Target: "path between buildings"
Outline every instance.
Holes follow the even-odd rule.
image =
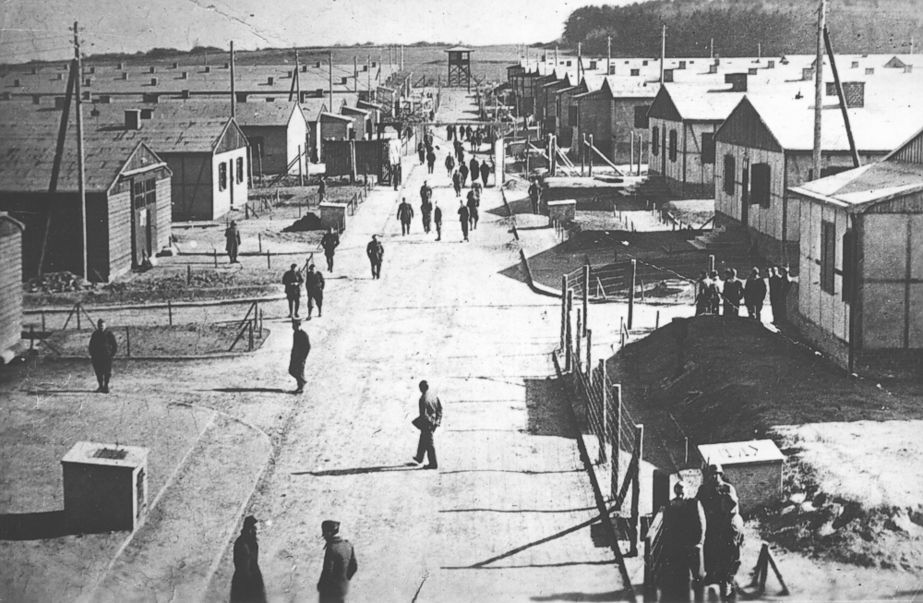
[[[401,237],[395,217],[397,195],[392,191],[376,190],[348,226],[343,247],[361,248],[373,232],[383,235],[385,258],[381,281],[372,279],[363,253],[340,254],[338,270],[351,276],[329,292],[326,316],[305,324],[310,335],[325,322],[327,331],[309,356],[308,391],[293,416],[268,479],[248,511],[260,518],[261,565],[271,601],[312,599],[323,556],[320,523],[324,518],[341,520],[344,536],[355,544],[360,568],[353,582],[351,600],[364,601],[463,601],[588,599],[618,599],[623,587],[610,548],[594,538],[597,530],[580,525],[596,516],[593,494],[583,469],[560,389],[547,377],[554,373],[548,356],[556,341],[558,305],[499,273],[519,261],[507,226],[495,212],[502,204],[498,189],[486,189],[481,204],[481,222],[468,243],[462,243],[456,211],[458,205],[443,167],[430,176],[410,158],[405,165],[405,195],[418,212],[420,184],[427,178],[445,215],[443,242],[423,233],[418,215],[409,236]],[[440,470],[430,471],[406,466],[415,451],[417,432],[409,422],[417,414],[418,380],[427,378],[445,405],[445,420],[436,437]],[[230,542],[206,598],[214,601],[227,597],[232,569]],[[250,373],[270,370],[255,363]]]

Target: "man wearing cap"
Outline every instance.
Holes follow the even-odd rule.
[[[322,571],[317,586],[320,603],[344,603],[348,591],[350,581],[357,571],[357,562],[352,544],[339,536],[339,522],[325,519],[322,523],[322,534],[326,542]]]
[[[233,552],[233,559],[235,570],[232,578],[230,599],[231,603],[261,603],[266,601],[263,577],[258,564],[259,548],[257,539],[256,518],[252,515],[245,517],[239,537],[235,540]]]
[[[704,590],[703,544],[706,530],[706,517],[701,504],[696,498],[686,498],[684,482],[675,483],[674,490],[676,497],[664,508],[663,523],[663,569],[660,584],[663,600],[672,601],[688,601],[691,576],[696,603],[703,600]]]
[[[117,344],[114,334],[106,328],[106,322],[100,318],[97,322],[97,327],[91,336],[88,348],[92,364],[98,383],[97,393],[109,393],[109,383],[111,376],[113,359],[117,351]]]
[[[339,234],[331,226],[321,239],[321,245],[324,250],[324,252],[327,263],[328,272],[332,272],[334,264],[334,256],[336,247],[340,244]]]
[[[316,302],[318,311],[318,317],[322,316],[323,293],[325,285],[325,281],[323,276],[319,271],[315,271],[315,265],[310,263],[305,279],[305,284],[307,292],[308,304],[308,318],[310,319],[312,315],[314,302]]]
[[[380,279],[380,274],[384,251],[383,246],[378,240],[376,235],[372,235],[372,239],[367,245],[366,253],[371,265],[372,279]]]
[[[306,360],[311,348],[310,342],[307,333],[301,330],[301,319],[293,319],[292,323],[293,333],[293,343],[290,358],[289,374],[295,378],[297,386],[293,393],[299,394],[303,393],[303,389],[306,382],[304,375]]]
[[[724,539],[730,528],[731,517],[723,507],[729,502],[733,502],[733,507],[737,507],[738,496],[734,487],[724,479],[723,469],[720,464],[710,464],[706,471],[706,476],[698,492],[697,497],[705,513],[706,521],[706,529],[703,549],[705,574],[705,583],[717,583],[721,575],[725,573],[723,559],[725,555],[725,546]]]
[[[289,310],[289,318],[293,318],[298,317],[300,305],[300,288],[303,281],[302,276],[295,263],[290,265],[290,270],[284,273],[282,280],[287,298]]]
[[[236,223],[233,219],[224,234],[226,241],[226,249],[229,259],[229,264],[238,263],[237,258],[239,247],[241,243],[240,235]]]
[[[413,422],[420,430],[417,452],[413,460],[418,464],[423,462],[425,454],[429,460],[424,469],[434,469],[438,467],[433,435],[441,423],[442,415],[442,407],[441,402],[437,396],[431,392],[427,381],[423,380],[419,384],[421,395],[419,399],[419,417]]]
[[[405,198],[402,198],[402,200],[398,207],[397,216],[401,224],[402,236],[410,233],[410,227],[414,213],[411,205],[407,202]]]
[[[437,235],[436,241],[441,241],[442,221],[442,211],[438,204],[438,200],[435,204],[433,216],[434,223]]]

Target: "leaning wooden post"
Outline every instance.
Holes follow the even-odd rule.
[[[592,330],[586,328],[586,369],[590,374],[590,382],[592,385],[592,373],[593,369],[592,358]]]
[[[594,138],[593,134],[589,134],[588,137],[588,176],[591,177],[593,176],[593,165],[594,159],[593,154],[595,151]]]
[[[582,314],[582,310],[578,308],[576,312],[575,358],[574,359],[575,368],[579,371],[581,367],[582,357],[582,345],[581,347],[583,325]]]
[[[77,330],[81,330],[81,303],[77,302],[75,306],[76,314]]]
[[[561,280],[561,314],[560,337],[560,348],[562,351],[565,349],[566,341],[565,339],[566,335],[567,308],[567,279],[566,275],[562,275]]]
[[[573,370],[572,345],[572,330],[571,319],[573,304],[573,289],[567,289],[567,308],[565,326],[566,324],[565,351],[565,369],[568,373]]]
[[[585,170],[585,163],[586,141],[586,135],[585,132],[582,136],[582,144],[580,144],[579,154],[580,162],[580,172],[581,176],[584,176]]]
[[[635,286],[637,267],[637,259],[631,259],[630,264],[629,285],[628,302],[627,327],[630,331],[633,327],[634,299],[635,295]]]
[[[130,330],[128,326],[125,327],[126,341],[126,356],[131,358],[131,347]]]
[[[631,536],[629,556],[636,556],[637,552],[639,531],[639,511],[640,483],[641,463],[643,452],[643,437],[644,427],[642,423],[635,426],[635,449],[633,455],[633,460],[635,464],[635,470],[631,488],[632,492],[631,515],[630,526]]]
[[[601,427],[598,437],[598,448],[599,446],[598,459],[598,463],[605,463],[607,459],[606,449],[606,445],[609,439],[608,434],[611,429],[607,415],[609,406],[606,386],[607,380],[605,363],[604,359],[600,359],[599,366],[600,415]]]
[[[298,168],[299,182],[299,186],[304,186],[303,161],[302,146],[298,144]]]
[[[590,269],[589,265],[583,265],[583,294],[582,298],[583,320],[583,330],[582,332],[583,336],[587,336],[588,310],[589,284],[590,282]]]

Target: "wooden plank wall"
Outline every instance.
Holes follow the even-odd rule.
[[[0,256],[3,260],[0,264],[0,350],[5,349],[15,344],[20,340],[22,324],[22,234],[19,227],[7,220],[0,219]]]

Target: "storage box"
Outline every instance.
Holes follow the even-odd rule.
[[[703,467],[713,464],[722,464],[726,481],[734,485],[740,500],[741,512],[776,502],[782,498],[782,464],[785,458],[773,441],[766,439],[749,441],[699,445],[698,451],[702,459]]]

